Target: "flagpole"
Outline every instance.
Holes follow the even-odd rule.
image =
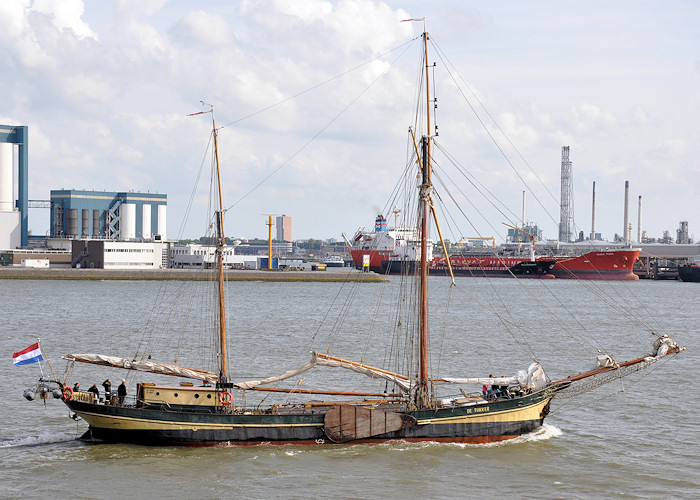
[[[58,381],[58,380],[54,372],[49,359],[47,355],[45,353],[41,344],[41,342],[40,338],[37,338],[37,342],[39,345],[40,350],[50,369],[54,380]],[[40,367],[40,370],[42,374],[42,378],[44,376],[43,374],[43,370],[41,367],[41,362],[39,363]]]

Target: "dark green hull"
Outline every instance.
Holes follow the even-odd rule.
[[[329,408],[287,410],[283,413],[228,413],[112,406],[76,401],[66,401],[67,406],[91,426],[83,437],[100,441],[162,445],[202,445],[220,443],[235,445],[280,444],[322,444],[331,442],[324,417]],[[398,413],[411,422],[409,426],[389,432],[365,435],[345,441],[356,443],[382,442],[395,440],[414,441],[432,441],[466,443],[485,443],[510,439],[533,431],[540,427],[548,411],[552,391],[544,391],[514,399],[499,400],[477,405],[442,407],[434,410],[400,411],[386,407],[381,411]]]

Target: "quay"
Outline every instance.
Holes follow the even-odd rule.
[[[50,268],[46,269],[11,267],[0,267],[0,279],[98,280],[159,280],[206,281],[212,279],[212,273],[200,270],[180,269],[134,270],[120,270],[61,268]],[[320,271],[289,271],[267,270],[225,270],[226,281],[313,282],[343,282],[347,281],[369,283],[384,282],[388,279],[375,273],[366,273],[344,269]]]

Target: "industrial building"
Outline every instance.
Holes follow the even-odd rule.
[[[124,241],[145,240],[161,241],[166,239],[166,216],[167,196],[163,194],[130,192],[112,192],[69,190],[52,190],[50,194],[51,202],[50,229],[51,237],[72,239],[81,238],[103,239]]]
[[[27,155],[28,126],[10,126],[0,125],[0,248],[9,249],[28,246],[28,160]],[[17,202],[14,201],[14,167],[15,145],[17,146]]]
[[[83,268],[93,268],[117,270],[154,269],[169,268],[169,243],[160,241],[140,242],[105,240],[77,240],[72,240],[72,267]]]

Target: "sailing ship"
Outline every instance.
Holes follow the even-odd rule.
[[[641,369],[668,355],[679,351],[678,345],[666,336],[657,336],[652,353],[626,362],[617,362],[609,356],[600,356],[596,369],[552,381],[536,360],[513,376],[434,377],[429,361],[428,320],[429,226],[433,220],[439,235],[432,180],[432,147],[434,132],[431,123],[432,100],[428,72],[428,35],[426,31],[422,34],[421,63],[424,72],[425,131],[419,143],[412,131],[416,166],[418,170],[415,239],[418,259],[415,293],[416,308],[405,311],[396,326],[416,336],[406,343],[414,347],[411,355],[405,357],[405,372],[372,366],[363,360],[355,361],[320,352],[312,351],[310,360],[300,367],[281,374],[255,380],[237,380],[228,365],[225,290],[223,263],[225,251],[224,217],[216,124],[212,110],[212,127],[218,201],[213,224],[216,232],[216,287],[217,291],[216,370],[185,368],[176,363],[158,363],[148,356],[122,357],[99,354],[70,354],[63,357],[69,362],[64,377],[59,381],[63,403],[90,426],[82,438],[106,442],[127,442],[158,445],[226,443],[232,445],[281,444],[370,443],[397,441],[432,441],[458,443],[487,443],[511,439],[533,431],[542,426],[553,398],[574,391],[581,380],[605,382]],[[177,377],[188,380],[176,386],[143,381],[137,384],[135,401],[118,402],[108,398],[102,403],[92,392],[72,391],[70,375],[76,362]],[[373,392],[344,389],[334,390],[278,387],[280,382],[293,379],[316,367],[340,368],[380,381],[385,389]],[[311,398],[292,405],[245,404],[254,391],[289,394]],[[479,388],[471,393],[464,389],[475,384]]]

